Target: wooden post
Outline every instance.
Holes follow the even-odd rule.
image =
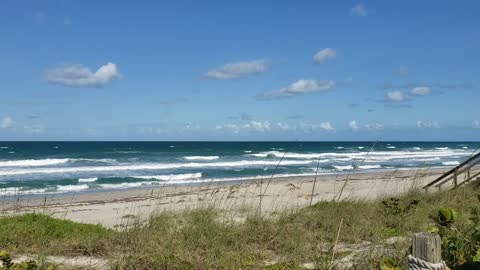
[[[470,170],[469,168],[467,171],[467,181],[469,181],[471,177]]]
[[[458,170],[459,169],[455,168],[454,173],[454,186],[456,189],[458,182]]]
[[[431,263],[442,263],[441,252],[441,239],[438,234],[428,233],[423,232],[421,233],[416,233],[413,238],[412,255],[415,257]]]

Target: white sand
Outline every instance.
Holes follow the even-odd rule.
[[[146,218],[157,211],[176,211],[201,207],[211,207],[227,210],[237,210],[245,208],[260,208],[260,200],[262,212],[293,209],[310,205],[314,176],[307,177],[298,177],[278,178],[246,181],[239,183],[216,184],[189,186],[172,186],[158,187],[151,189],[141,189],[56,196],[51,195],[44,199],[28,197],[21,197],[2,201],[1,208],[3,215],[31,212],[44,213],[57,217],[86,223],[101,224],[108,227],[113,227],[118,224],[125,224],[128,220],[128,216],[134,215],[142,218]],[[402,193],[412,189],[419,189],[425,184],[439,176],[445,170],[399,170],[384,172],[329,175],[322,175],[317,177],[312,202],[336,199],[341,195],[341,199],[372,199]]]

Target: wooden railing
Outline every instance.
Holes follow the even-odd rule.
[[[480,175],[480,170],[474,166],[480,165],[480,152],[479,152],[468,159],[462,163],[458,165],[433,181],[423,187],[426,191],[429,188],[433,186],[439,188],[443,185],[453,180],[453,187],[454,189],[476,178]]]

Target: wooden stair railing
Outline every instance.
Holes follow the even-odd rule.
[[[442,175],[436,179],[424,186],[423,189],[427,190],[428,188],[433,186],[439,188],[448,182],[453,180],[454,189],[470,181],[480,175],[480,171],[471,174],[472,168],[480,163],[480,152],[479,152],[468,159]],[[459,177],[461,174],[465,174],[465,180],[459,184]]]

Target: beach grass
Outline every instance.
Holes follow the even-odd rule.
[[[307,263],[319,269],[330,269],[335,261],[348,256],[361,246],[367,250],[351,259],[352,269],[376,269],[381,256],[388,255],[404,262],[409,252],[408,236],[413,233],[430,230],[435,224],[436,213],[443,207],[455,209],[459,213],[458,230],[469,224],[468,212],[478,206],[479,188],[471,184],[453,191],[445,191],[428,194],[417,190],[397,197],[387,197],[377,200],[357,200],[323,201],[301,209],[264,214],[248,209],[234,213],[207,207],[183,211],[162,211],[145,220],[133,216],[125,217],[129,221],[113,230],[97,225],[82,224],[54,218],[41,214],[27,214],[0,218],[0,247],[13,253],[73,256],[79,255],[98,256],[106,258],[110,261],[112,269],[299,269]],[[391,239],[408,239],[405,243]],[[347,247],[342,250],[339,246]]]

